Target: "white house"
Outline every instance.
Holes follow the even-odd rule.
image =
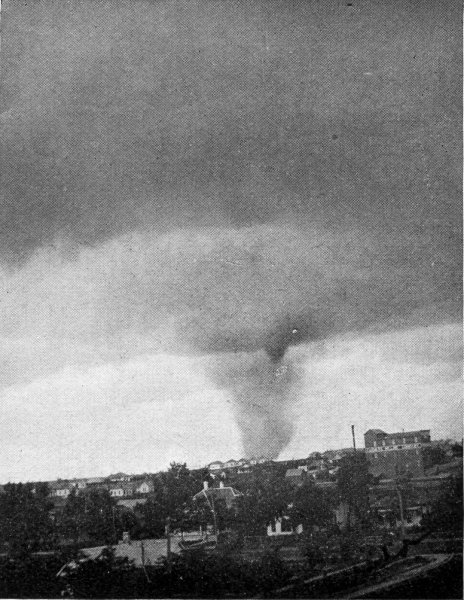
[[[68,481],[61,481],[57,481],[49,482],[48,484],[50,491],[50,496],[66,498],[70,495],[71,491],[75,486]]]
[[[131,481],[132,477],[133,476],[120,472],[109,476],[107,479],[112,482],[118,482],[122,481],[127,482]]]
[[[295,533],[299,534],[303,532],[303,528],[302,525],[299,525],[295,528],[292,527],[289,516],[285,516],[274,519],[267,527],[267,536],[274,536],[291,535]]]
[[[135,489],[136,493],[145,494],[147,494],[153,491],[153,485],[152,483],[148,481],[144,481]]]
[[[77,480],[74,480],[73,483],[75,487],[79,490],[81,489],[85,489],[87,486],[87,480],[85,479],[81,479]]]
[[[214,461],[216,462],[210,463],[209,467],[208,467],[210,471],[219,471],[224,468],[224,467],[223,463],[219,461]]]

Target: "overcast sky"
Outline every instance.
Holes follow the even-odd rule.
[[[389,431],[430,427],[433,437],[462,437],[461,374],[461,10],[458,2],[329,1],[126,2],[42,0],[37,2],[2,4],[2,29],[0,258],[0,400],[2,406],[0,480],[31,480],[159,470],[175,459],[194,465],[255,453],[289,457],[349,445],[353,423],[359,438],[371,426]]]

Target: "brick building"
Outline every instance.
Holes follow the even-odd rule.
[[[382,478],[391,478],[401,474],[408,474],[414,477],[424,476],[424,449],[430,446],[430,430],[425,430],[391,433],[387,433],[379,429],[370,429],[364,435],[366,456],[368,460],[371,473]]]

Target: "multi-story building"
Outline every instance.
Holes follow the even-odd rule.
[[[387,433],[379,429],[370,429],[364,434],[365,444],[365,451],[369,464],[371,473],[381,478],[393,478],[399,475],[409,475],[413,477],[419,477],[424,475],[424,449],[430,446],[430,430],[425,430],[391,433]]]

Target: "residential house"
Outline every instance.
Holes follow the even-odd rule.
[[[232,459],[223,464],[223,468],[226,469],[236,468],[238,465],[238,461],[236,461],[233,459]]]
[[[92,477],[90,478],[86,478],[86,488],[94,488],[102,486],[105,482],[107,480],[103,477]]]
[[[223,463],[220,461],[217,461],[210,463],[208,466],[209,471],[216,472],[222,470],[224,467]]]
[[[293,528],[289,517],[285,515],[273,520],[267,527],[267,535],[271,537],[274,536],[291,535],[295,533],[299,534],[303,532],[303,527],[301,524],[294,528]]]
[[[194,495],[193,499],[196,501],[206,500],[212,507],[212,501],[223,500],[229,509],[233,507],[236,500],[242,496],[241,492],[229,486],[225,486],[223,481],[220,482],[219,487],[210,487],[208,481],[204,481],[202,490]]]
[[[307,474],[305,470],[298,468],[292,469],[287,469],[285,477],[291,484],[296,485],[300,485],[306,480]]]
[[[148,480],[144,480],[141,484],[136,487],[135,488],[135,493],[140,494],[147,494],[151,492],[153,492],[154,488],[153,482],[151,480],[147,479]]]
[[[48,482],[48,486],[50,491],[49,494],[52,497],[57,497],[66,498],[70,495],[72,490],[75,488],[74,484],[68,481],[57,480],[57,481]]]
[[[250,473],[252,469],[251,468],[251,467],[248,463],[240,467],[238,467],[237,472],[239,474],[243,474]]]
[[[111,482],[128,482],[132,480],[132,476],[121,472],[109,476],[108,475],[107,480]]]
[[[83,478],[84,479],[76,479],[72,480],[72,483],[78,491],[79,490],[86,489],[87,485],[87,479]]]
[[[133,497],[136,487],[133,483],[123,481],[107,486],[111,497]]]
[[[137,505],[142,505],[146,503],[147,502],[147,498],[120,498],[116,501],[116,505],[132,511],[134,510]]]

